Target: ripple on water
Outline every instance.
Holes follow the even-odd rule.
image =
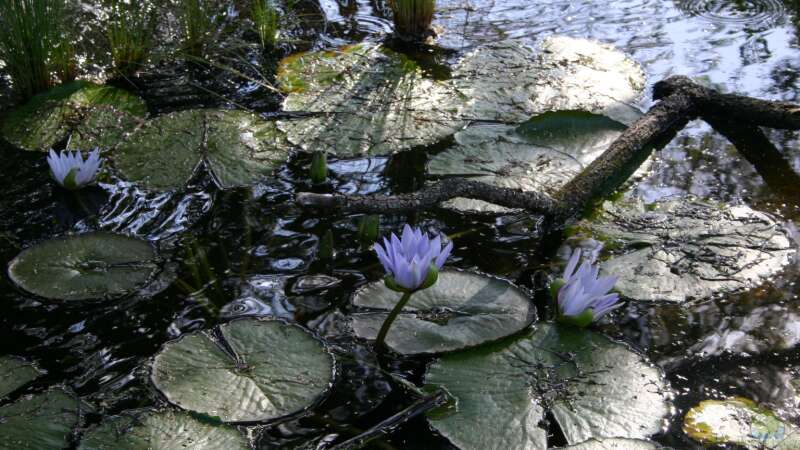
[[[688,15],[700,17],[715,23],[733,23],[756,26],[772,25],[780,22],[786,13],[783,4],[778,0],[741,0],[737,1],[725,0],[676,0],[676,6]]]

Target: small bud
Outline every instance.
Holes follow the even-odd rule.
[[[326,182],[328,170],[327,167],[327,153],[318,151],[313,153],[311,164],[310,175],[311,182],[316,185],[322,184]]]
[[[357,233],[359,241],[363,247],[368,247],[378,239],[380,219],[379,215],[366,215],[361,218],[358,225],[358,231]]]

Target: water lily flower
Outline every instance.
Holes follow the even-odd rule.
[[[80,151],[71,152],[67,151],[62,151],[58,153],[51,149],[47,158],[51,173],[56,182],[68,189],[73,190],[78,189],[94,182],[100,167],[102,160],[99,155],[99,149],[95,148],[84,161]]]
[[[620,306],[618,293],[609,293],[618,279],[616,276],[609,276],[599,277],[599,267],[594,264],[594,258],[586,259],[578,266],[581,256],[581,249],[575,249],[572,254],[564,272],[563,278],[558,280],[551,285],[551,290],[557,299],[558,321],[584,327],[598,320],[612,310]]]
[[[394,233],[388,238],[384,238],[384,245],[375,244],[375,252],[387,273],[386,282],[387,286],[394,290],[402,292],[411,292],[429,287],[435,283],[438,278],[438,272],[444,264],[452,250],[453,245],[450,241],[446,246],[442,247],[441,239],[437,236],[432,239],[419,228],[412,229],[409,225],[405,225],[401,239]]]

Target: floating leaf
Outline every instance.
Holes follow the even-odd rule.
[[[313,115],[279,123],[292,143],[308,151],[326,151],[341,157],[367,155],[385,155],[419,146],[431,145],[451,135],[465,124],[457,117],[457,109],[463,100],[449,83],[435,80],[423,72],[417,63],[407,57],[379,45],[363,43],[332,51],[302,53],[285,58],[280,64],[278,78],[280,88],[288,94],[283,105],[285,111],[307,112]]]
[[[0,446],[11,449],[58,450],[69,447],[69,438],[79,423],[81,418],[83,407],[79,399],[60,388],[54,388],[46,392],[36,395],[24,397],[14,403],[0,407]]]
[[[632,104],[638,100],[645,86],[644,73],[638,64],[613,48],[595,41],[561,36],[545,38],[537,52],[515,41],[505,41],[480,47],[464,57],[453,73],[453,82],[468,102],[461,112],[463,118],[479,120],[493,120],[507,122],[522,122],[533,116],[549,111],[566,110],[579,110],[600,114],[629,125],[642,115]]]
[[[603,438],[601,439],[591,439],[582,443],[564,447],[564,449],[579,450],[658,450],[663,448],[649,441],[637,439],[617,438]]]
[[[108,86],[102,86],[83,81],[76,81],[50,90],[34,97],[27,103],[9,115],[3,125],[2,132],[8,141],[16,146],[24,149],[45,151],[71,136],[70,148],[85,150],[94,147],[108,148],[115,145],[123,135],[138,126],[148,111],[142,99],[124,90]]]
[[[502,125],[486,125],[472,126],[456,134],[455,139],[457,145],[431,158],[428,167],[429,174],[436,176],[463,176],[493,185],[526,191],[535,191],[552,193],[568,182],[608,148],[611,143],[621,134],[626,126],[602,116],[578,111],[561,111],[544,113],[516,126]],[[464,211],[493,212],[506,212],[510,209],[477,200],[458,198],[446,203],[451,207]]]
[[[526,294],[506,281],[481,274],[446,269],[440,272],[438,281],[430,288],[415,293],[393,323],[385,342],[394,351],[403,354],[441,353],[465,348],[496,340],[518,332],[530,324],[535,319],[535,306]],[[399,299],[400,294],[387,288],[381,280],[367,285],[356,293],[353,301],[354,305],[372,311],[353,314],[352,325],[356,334],[363,339],[375,339],[382,324]]]
[[[741,445],[749,449],[794,450],[800,448],[800,429],[789,423],[784,422],[771,411],[761,408],[751,400],[737,397],[721,401],[713,400],[703,401],[687,412],[684,423],[684,431],[694,439],[707,444],[722,444],[729,443]]]
[[[301,328],[278,321],[247,318],[235,320],[220,326],[216,337],[211,331],[201,331],[186,335],[165,345],[153,361],[152,380],[169,401],[182,408],[215,417],[225,422],[247,422],[266,421],[298,412],[308,407],[326,391],[332,380],[333,360],[323,344]]]
[[[425,379],[427,388],[443,388],[453,397],[454,411],[429,416],[432,426],[462,450],[519,449],[547,449],[547,432],[540,425],[548,409],[570,444],[601,437],[643,438],[660,431],[664,418],[669,414],[668,389],[662,372],[648,363],[638,353],[597,333],[572,327],[542,323],[531,333],[522,337],[447,355],[431,364]]]
[[[186,110],[157,117],[131,135],[114,153],[114,165],[125,179],[141,183],[149,188],[160,190],[182,187],[194,173],[200,162],[204,162],[221,188],[249,185],[268,177],[274,169],[285,161],[290,149],[281,132],[277,130],[275,124],[261,119],[256,115],[240,111],[208,110]]]
[[[0,359],[0,398],[3,398],[17,389],[29,383],[40,376],[43,372],[32,364],[20,358],[9,356],[2,356]]]
[[[157,271],[156,254],[152,246],[146,241],[122,235],[100,232],[53,239],[42,242],[22,252],[9,263],[9,276],[22,289],[44,298],[62,300],[81,300],[107,298],[121,296],[133,291],[152,279]]]
[[[648,301],[663,300],[680,302],[738,290],[759,284],[780,271],[796,251],[785,229],[769,216],[743,205],[730,207],[694,200],[662,201],[648,206],[635,201],[606,202],[598,218],[580,222],[573,231],[577,238],[591,237],[606,244],[604,256],[609,258],[601,263],[601,272],[618,275],[617,289],[628,298]]]
[[[108,418],[100,425],[93,428],[86,432],[79,446],[79,450],[168,450],[181,449],[204,450],[246,450],[251,448],[246,437],[235,428],[230,426],[199,421],[187,413],[183,412],[146,410],[146,411],[125,412],[121,415]]]

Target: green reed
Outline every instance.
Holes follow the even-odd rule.
[[[418,41],[423,39],[429,31],[435,8],[435,0],[389,0],[389,4],[392,9],[395,27],[395,32],[401,39],[408,40]]]
[[[53,80],[52,74],[55,69],[68,78],[74,71],[74,51],[63,30],[68,21],[66,4],[65,0],[0,0],[0,58],[5,64],[5,69],[11,77],[15,92],[23,100],[51,87]]]
[[[262,47],[267,48],[273,48],[277,40],[280,23],[280,13],[270,0],[253,0],[252,9],[252,18],[255,25],[255,29],[260,39]]]
[[[159,4],[154,2],[127,2],[123,0],[109,0],[109,16],[106,25],[106,36],[109,43],[115,74],[124,77],[130,76],[145,65],[154,46],[159,8]]]
[[[214,30],[215,25],[212,4],[210,0],[178,0],[179,17],[183,35],[183,49],[189,56],[202,57],[205,52],[206,46]]]

